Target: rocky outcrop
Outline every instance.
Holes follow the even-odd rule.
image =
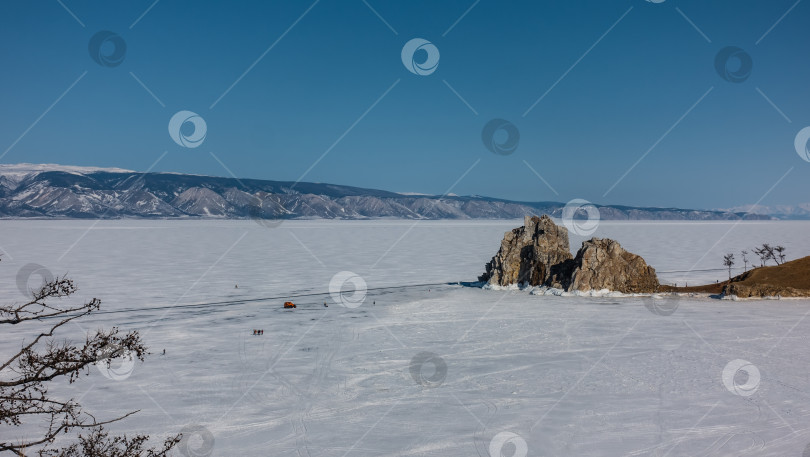
[[[806,289],[799,289],[791,287],[779,286],[764,284],[750,285],[738,283],[733,283],[724,287],[723,295],[730,296],[735,296],[739,298],[753,298],[776,297],[790,297],[794,298],[801,297],[810,297],[810,290]]]
[[[593,238],[583,243],[575,258],[573,267],[570,271],[569,281],[566,285],[567,290],[585,291],[606,289],[626,293],[653,293],[658,289],[659,283],[654,269],[647,264],[642,257],[627,251],[616,241],[609,239]]]
[[[571,256],[567,229],[556,225],[547,215],[540,217],[525,217],[523,226],[506,233],[498,252],[486,266],[486,271],[478,280],[493,285],[545,286],[572,291],[608,290],[626,293],[652,293],[658,289],[659,283],[654,269],[646,264],[644,259],[623,249],[615,240],[594,238],[583,243],[575,258]]]
[[[568,233],[566,228],[558,226],[545,214],[543,217],[529,216],[524,217],[524,226],[515,229],[505,234],[498,252],[486,266],[486,271],[478,280],[502,286],[513,284],[539,286],[548,282],[552,275],[552,267],[572,259],[569,247]]]

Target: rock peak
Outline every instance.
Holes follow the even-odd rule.
[[[532,216],[524,216],[524,226],[512,230],[504,235],[499,251],[486,266],[486,271],[478,280],[504,286],[511,284],[538,286],[547,282],[551,276],[551,267],[572,258],[569,247],[568,232],[566,228],[557,226],[549,216],[543,215],[542,217]]]
[[[568,291],[583,291],[607,289],[627,293],[652,293],[658,289],[659,283],[654,269],[646,264],[644,259],[623,249],[617,241],[611,239],[593,238],[584,242],[574,258],[571,254],[567,228],[558,226],[548,215],[524,217],[524,225],[505,234],[498,252],[486,266],[486,271],[478,280],[495,285],[544,286],[564,289]]]

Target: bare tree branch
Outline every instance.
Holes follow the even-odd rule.
[[[65,340],[57,341],[53,336],[66,324],[86,316],[100,309],[100,301],[95,298],[84,304],[64,304],[60,301],[78,291],[72,280],[62,277],[48,282],[38,290],[32,292],[30,301],[20,304],[0,306],[0,324],[17,325],[24,322],[45,325],[30,342],[23,341],[20,350],[4,361],[0,361],[0,429],[35,424],[42,430],[41,436],[17,442],[0,442],[0,452],[7,451],[19,456],[30,455],[35,452],[42,457],[108,456],[119,457],[164,457],[180,441],[180,435],[168,438],[160,449],[144,449],[149,437],[141,434],[129,439],[125,436],[110,437],[102,426],[127,418],[138,411],[105,420],[98,420],[72,399],[61,401],[50,397],[47,383],[63,377],[73,384],[82,374],[88,375],[90,366],[105,363],[109,366],[114,358],[124,355],[144,361],[148,352],[137,331],[122,333],[115,327],[109,330],[99,330],[87,336],[83,344],[76,345]],[[62,449],[47,449],[59,435],[66,434],[73,430],[88,430],[89,434],[77,436],[78,442]],[[4,438],[12,433],[0,433]]]

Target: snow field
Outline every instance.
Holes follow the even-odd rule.
[[[698,297],[556,297],[511,290],[484,290],[456,285],[379,288],[389,286],[475,279],[513,222],[427,222],[411,228],[412,222],[289,222],[272,231],[246,222],[109,221],[90,231],[63,256],[92,222],[8,221],[3,224],[2,288],[12,302],[24,299],[15,282],[16,271],[33,261],[58,274],[67,273],[79,283],[81,298],[100,297],[105,310],[140,310],[96,315],[59,335],[80,341],[87,330],[118,325],[124,330],[139,329],[153,354],[144,364],[114,364],[115,375],[95,370],[75,384],[54,390],[80,401],[100,419],[136,409],[141,412],[111,428],[116,431],[153,434],[156,439],[185,430],[188,439],[178,451],[183,455],[396,456],[400,455],[485,456],[490,454],[543,456],[652,455],[800,456],[810,441],[806,336],[810,330],[810,300],[722,301]],[[716,247],[718,255],[730,243],[783,242],[798,256],[807,224],[787,223],[720,225],[602,223],[600,229],[662,270],[687,270],[725,231],[729,233]],[[370,288],[357,307],[341,306],[328,294],[330,279],[340,271],[354,271]],[[295,299],[297,310],[281,310],[282,299],[173,309],[171,305],[308,293],[321,294]],[[17,348],[30,329],[13,327],[0,337],[0,354]],[[702,233],[666,260],[655,254],[657,244]],[[252,336],[252,329],[264,329],[263,336]]]

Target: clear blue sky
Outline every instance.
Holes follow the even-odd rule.
[[[667,0],[657,4],[643,0],[514,1],[474,0],[411,1],[367,0],[271,1],[134,0],[125,2],[8,0],[0,3],[0,36],[3,70],[0,74],[0,152],[4,163],[26,162],[119,167],[145,171],[166,151],[153,170],[229,176],[212,152],[238,177],[284,180],[305,180],[411,192],[473,194],[528,201],[584,199],[598,203],[713,208],[757,202],[792,167],[792,171],[763,199],[762,204],[791,204],[810,201],[810,163],[801,160],[792,145],[797,132],[810,124],[809,2],[790,0]],[[173,142],[166,128],[173,113],[189,109],[204,118],[209,131],[198,148],[184,148]],[[431,41],[441,53],[436,72],[423,76],[410,73],[401,62],[401,49],[413,37]],[[495,155],[482,144],[481,130],[493,117],[510,121],[520,130],[520,143],[512,155]],[[739,84],[724,80],[715,69],[715,55],[726,46],[737,46],[749,54],[754,65],[749,78]],[[87,44],[101,29],[116,33],[126,42],[126,54],[119,66],[105,67],[92,60]],[[657,142],[648,155],[609,192],[605,193]],[[62,94],[66,93],[28,132],[22,135]],[[525,163],[529,163],[556,191],[544,184]]]

